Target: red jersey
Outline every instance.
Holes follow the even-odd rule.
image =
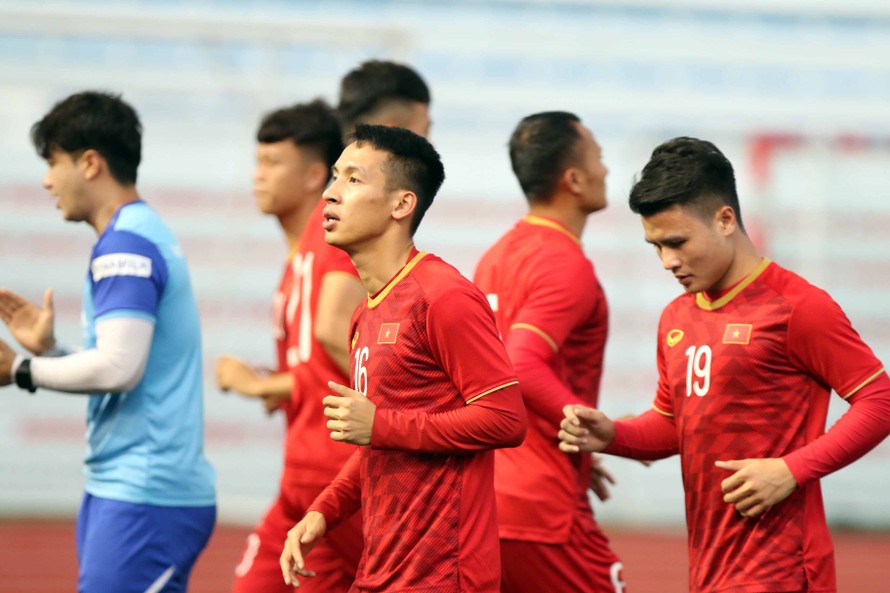
[[[566,455],[559,450],[557,435],[563,406],[571,403],[596,407],[608,327],[607,303],[591,262],[586,258],[576,235],[555,220],[531,215],[525,217],[484,254],[476,270],[475,283],[486,295],[495,313],[497,324],[515,366],[529,417],[527,438],[519,448],[496,451],[495,480],[501,538],[548,543],[564,543],[568,540],[574,516],[580,504],[589,509],[588,486],[590,475],[590,457],[586,455]],[[547,359],[540,362],[550,370],[551,384],[534,380],[524,373],[523,352],[513,347],[516,341],[529,338],[544,340]]]
[[[345,515],[356,506],[359,488],[363,515],[365,548],[353,591],[369,591],[498,593],[500,565],[493,477],[493,446],[452,439],[447,446],[418,450],[405,439],[385,439],[397,416],[417,415],[422,426],[414,431],[442,435],[432,421],[475,408],[483,400],[512,397],[520,412],[522,404],[515,376],[497,333],[493,316],[482,294],[454,268],[435,256],[415,251],[408,264],[378,293],[358,308],[352,322],[352,387],[370,398],[377,407],[370,447],[362,447],[343,472],[313,506],[327,517]],[[464,434],[473,428],[463,426]]]
[[[288,269],[292,278],[288,296],[284,301],[283,311],[285,323],[285,362],[294,374],[294,389],[288,407],[289,426],[285,441],[285,466],[281,485],[294,484],[317,486],[327,486],[354,450],[351,446],[333,441],[327,428],[322,400],[330,391],[326,383],[332,380],[342,384],[347,381],[344,373],[314,336],[313,325],[317,310],[322,279],[329,273],[342,273],[357,277],[357,273],[349,257],[341,250],[328,245],[324,239],[323,216],[324,201],[320,200],[310,216]]]
[[[690,587],[692,592],[836,591],[833,550],[825,518],[818,480],[807,483],[757,518],[744,518],[722,499],[721,482],[732,473],[715,467],[716,460],[782,457],[810,443],[824,432],[830,390],[847,398],[883,374],[882,364],[861,340],[837,304],[826,293],[792,273],[765,259],[751,274],[721,297],[711,301],[702,294],[681,296],[666,308],[659,323],[658,344],[659,387],[654,406],[658,412],[674,418],[679,437],[689,539]]]

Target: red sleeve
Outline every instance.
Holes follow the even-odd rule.
[[[863,341],[837,303],[824,291],[812,287],[812,291],[794,306],[789,324],[787,344],[789,358],[803,371],[814,377],[824,385],[828,386],[845,398],[875,378],[882,371],[883,366],[870,349]]]
[[[334,479],[316,498],[306,511],[319,511],[325,518],[328,531],[361,508],[360,461],[361,450],[357,450],[347,461]]]
[[[615,437],[612,442],[603,452],[614,455],[642,460],[652,460],[665,458],[677,454],[679,450],[677,429],[673,418],[668,417],[654,410],[649,410],[634,418],[614,421]]]
[[[550,366],[550,362],[555,352],[550,343],[537,333],[528,329],[518,328],[510,331],[505,340],[508,353],[520,382],[522,395],[529,410],[551,422],[554,426],[558,426],[564,416],[562,411],[565,406],[572,404],[584,406],[590,405],[573,394],[559,378]]]
[[[518,381],[497,330],[493,312],[481,292],[470,282],[456,284],[432,299],[427,310],[426,324],[431,354],[452,381],[464,400],[468,403],[485,394]]]
[[[657,368],[659,377],[656,395],[653,407],[664,415],[673,418],[674,414],[674,406],[669,387],[669,383],[667,378],[666,363],[664,349],[668,339],[674,339],[668,333],[666,319],[670,316],[669,308],[663,312],[659,322],[659,327],[657,335]]]
[[[479,398],[461,408],[438,413],[430,413],[389,409],[376,409],[372,431],[371,446],[375,448],[454,454],[459,453],[470,453],[504,447],[515,447],[522,443],[526,429],[526,415],[518,385],[514,383]]]
[[[817,439],[783,458],[800,486],[822,477],[846,466],[862,456],[876,446],[890,434],[890,379],[883,371],[879,376],[848,398],[852,406],[832,427],[828,432]]]
[[[563,346],[570,333],[583,320],[589,319],[594,308],[602,305],[591,298],[598,293],[590,288],[596,283],[590,262],[582,257],[566,257],[552,260],[547,266],[537,266],[527,271],[532,277],[527,295],[516,312],[504,339],[508,353],[520,382],[523,398],[529,409],[557,426],[563,417],[562,409],[569,404],[590,405],[571,392],[553,370],[553,359]]]

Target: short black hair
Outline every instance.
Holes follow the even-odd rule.
[[[629,205],[632,211],[643,216],[654,215],[674,205],[690,206],[704,218],[711,216],[715,208],[726,204],[734,209],[739,227],[744,231],[732,164],[712,142],[689,137],[678,137],[663,143],[656,148],[630,192]]]
[[[320,159],[324,161],[329,169],[335,164],[343,149],[342,136],[338,118],[332,107],[320,98],[308,103],[297,104],[268,113],[263,117],[255,137],[259,143],[275,143],[290,139],[298,147],[314,151]]]
[[[132,107],[121,99],[121,95],[95,91],[84,91],[70,96],[60,101],[40,120],[33,125],[30,132],[32,142],[40,156],[48,160],[53,153],[60,150],[72,154],[75,158],[88,149],[96,150],[107,162],[111,175],[122,185],[132,185],[136,183],[138,166],[141,160],[141,145],[142,127],[136,112]]]
[[[512,134],[508,144],[512,168],[528,201],[533,202],[546,201],[557,188],[562,174],[573,162],[577,158],[578,143],[582,139],[577,127],[581,120],[574,114],[562,111],[550,111],[530,115],[521,120]]]
[[[360,146],[367,143],[379,150],[390,153],[386,164],[387,190],[406,189],[416,194],[418,201],[411,224],[410,231],[413,236],[445,178],[444,168],[440,156],[426,139],[406,129],[376,125],[358,125],[349,140]]]
[[[345,75],[341,82],[338,109],[345,133],[350,131],[357,125],[365,122],[379,110],[399,102],[417,102],[427,104],[431,102],[430,90],[421,76],[410,66],[390,61],[372,60],[365,62]]]

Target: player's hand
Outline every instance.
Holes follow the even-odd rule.
[[[264,409],[268,416],[270,416],[276,413],[282,409],[282,403],[288,399],[287,397],[281,397],[272,395],[261,396],[261,402]]]
[[[723,461],[715,461],[717,468],[736,472],[722,481],[721,486],[725,502],[734,506],[742,516],[756,517],[772,506],[784,500],[797,488],[797,482],[784,460],[780,458],[766,458]]]
[[[330,395],[324,398],[322,403],[325,407],[324,414],[328,417],[327,428],[331,430],[331,438],[336,441],[340,441],[358,445],[369,445],[371,441],[372,430],[376,406],[366,397],[357,391],[329,380],[328,385],[335,395]]]
[[[280,564],[285,584],[295,587],[299,587],[297,576],[310,577],[315,576],[315,572],[305,568],[305,558],[326,532],[326,521],[323,515],[316,511],[309,511],[299,523],[289,530],[280,559]]]
[[[16,355],[14,351],[4,341],[0,340],[0,386],[3,386],[11,384],[13,380],[12,373],[12,365],[15,359]]]
[[[610,492],[607,484],[616,485],[615,479],[608,470],[603,467],[603,457],[596,454],[591,454],[591,474],[589,483],[589,487],[599,499],[604,502],[610,498]]]
[[[245,396],[252,397],[258,397],[257,388],[258,376],[254,369],[237,358],[230,356],[220,356],[217,360],[215,373],[218,387],[224,392],[233,391]]]
[[[54,327],[54,310],[52,298],[52,289],[47,289],[44,294],[43,309],[27,301],[20,296],[6,289],[0,289],[0,317],[8,327],[10,332],[17,341],[25,348],[37,356],[55,348]]]
[[[560,425],[561,429],[558,434],[560,441],[559,448],[566,453],[588,452],[598,452],[604,450],[614,438],[615,433],[614,424],[605,414],[593,408],[575,405],[569,405],[562,408],[565,416]]]

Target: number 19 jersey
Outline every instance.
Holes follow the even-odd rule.
[[[654,408],[675,420],[678,431],[686,504],[690,560],[690,590],[694,592],[835,591],[833,550],[825,519],[819,484],[815,481],[795,490],[788,498],[756,518],[745,518],[722,499],[721,482],[732,473],[715,467],[715,461],[781,457],[808,444],[824,432],[830,390],[848,397],[883,373],[882,365],[853,329],[845,315],[828,294],[766,259],[747,277],[721,297],[711,301],[703,294],[681,296],[666,307],[660,320],[658,338],[659,385]]]

